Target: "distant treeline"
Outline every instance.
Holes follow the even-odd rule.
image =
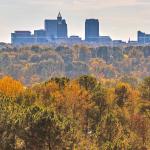
[[[79,45],[69,46],[65,45],[55,46],[57,45],[49,46],[34,46],[30,46],[14,47],[11,45],[6,46],[6,43],[0,51],[0,76],[10,75],[26,84],[26,85],[30,85],[34,83],[41,82],[49,79],[52,77],[59,77],[66,76],[70,78],[76,77],[80,75],[89,74],[94,76],[97,78],[101,77],[107,78],[111,78],[115,79],[122,78],[127,75],[128,75],[136,80],[142,79],[145,76],[150,76],[150,46],[146,46],[144,47],[140,46],[136,47],[135,46],[125,47],[111,47],[99,46]]]

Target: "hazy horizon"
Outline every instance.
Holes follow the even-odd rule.
[[[0,29],[0,42],[10,42],[10,33],[16,30],[29,30],[33,32],[34,29],[44,29],[44,19],[52,19],[56,18],[59,11],[62,13],[62,17],[66,19],[68,26],[68,31],[69,35],[78,35],[84,38],[84,27],[85,19],[90,18],[94,18],[99,19],[100,23],[100,35],[107,35],[112,37],[112,39],[121,39],[126,41],[130,38],[132,40],[136,40],[137,29],[145,32],[150,33],[150,22],[149,18],[150,14],[150,1],[148,0],[91,0],[60,0],[51,1],[47,0],[25,0],[27,1],[19,0],[6,0],[4,1],[0,0],[0,18],[1,22]]]

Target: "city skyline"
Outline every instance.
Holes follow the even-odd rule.
[[[1,5],[0,6],[0,18],[1,22],[0,31],[0,41],[5,42],[10,42],[10,33],[15,30],[30,30],[33,32],[34,28],[42,29],[44,25],[43,25],[42,21],[46,18],[55,18],[59,10],[68,22],[68,36],[76,34],[84,38],[84,23],[85,19],[92,18],[99,19],[100,23],[100,32],[104,35],[108,35],[115,39],[129,40],[128,39],[136,40],[136,32],[139,30],[149,33],[149,28],[150,22],[149,18],[150,14],[150,4],[148,0],[125,0],[127,1],[119,0],[105,0],[107,1],[99,0],[93,0],[92,2],[88,0],[76,0],[72,1],[66,0],[58,1],[60,0],[53,1],[51,2],[47,0],[25,0],[27,1],[19,0],[6,0],[4,1],[0,0]]]
[[[125,45],[123,44],[137,45],[150,44],[150,34],[140,31],[137,31],[137,40],[132,40],[129,38],[128,42],[126,42],[120,39],[118,40],[114,40],[109,36],[105,36],[101,35],[99,28],[100,24],[98,19],[86,19],[85,22],[85,37],[86,38],[82,39],[77,35],[73,35],[68,37],[68,26],[66,21],[65,18],[64,19],[59,11],[57,18],[55,19],[45,19],[44,22],[44,28],[42,29],[35,29],[33,34],[31,31],[27,30],[15,30],[15,31],[11,33],[11,43],[14,45],[22,45],[27,44],[32,45],[37,44],[62,43],[72,44],[79,43],[97,44],[106,45]]]
[[[12,33],[11,34],[11,43],[16,45],[25,44],[46,44],[50,42],[52,42],[56,40],[65,40],[65,42],[68,38],[68,29],[66,21],[61,15],[60,11],[56,19],[45,19],[44,22],[44,28],[42,29],[38,29],[34,30],[34,34],[30,31],[25,30],[23,31],[16,30]]]

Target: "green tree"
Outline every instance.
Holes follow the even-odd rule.
[[[102,84],[98,84],[92,92],[91,97],[91,101],[93,102],[93,106],[91,110],[90,111],[89,116],[90,114],[90,123],[93,131],[95,132],[96,130],[97,125],[98,125],[102,118],[102,116],[104,116],[108,105],[107,102],[107,92],[106,88],[104,88]]]
[[[140,87],[141,95],[142,98],[146,100],[150,100],[150,77],[146,77],[143,81]]]
[[[90,91],[94,89],[97,83],[96,78],[92,77],[93,76],[84,75],[82,76],[78,79],[78,81],[80,85],[81,86],[85,88],[85,89]]]
[[[120,83],[116,86],[115,90],[116,98],[116,104],[117,102],[118,106],[123,107],[126,102],[128,101],[130,93],[130,88],[128,84],[124,83]]]

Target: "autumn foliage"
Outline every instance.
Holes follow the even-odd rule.
[[[0,81],[0,150],[77,150],[150,150],[150,109],[149,92],[150,94],[149,81],[150,77],[148,77],[135,86],[134,82],[128,78],[124,78],[123,81],[118,79],[115,80],[102,78],[98,79],[92,76],[84,75],[75,79],[63,78],[52,78],[48,81],[30,86],[25,88],[19,81],[17,81],[10,77],[3,77]]]
[[[12,77],[6,76],[1,79],[0,80],[0,93],[2,93],[6,95],[11,97],[15,97],[23,92],[24,88],[22,84],[20,84],[22,83],[18,81],[13,79]]]

